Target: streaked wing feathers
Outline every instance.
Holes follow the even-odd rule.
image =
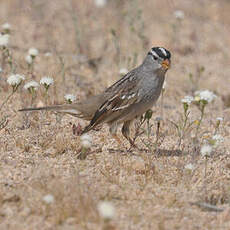
[[[137,81],[131,81],[127,78],[119,88],[119,91],[109,97],[100,107],[96,112],[89,125],[85,128],[84,132],[87,132],[95,126],[100,123],[107,120],[107,119],[112,113],[116,113],[117,112],[118,117],[119,115],[119,111],[120,111],[128,107],[136,102],[138,98]]]

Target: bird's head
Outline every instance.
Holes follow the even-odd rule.
[[[153,47],[148,53],[147,57],[148,61],[148,63],[151,63],[153,69],[156,70],[160,70],[164,72],[166,72],[170,67],[171,60],[170,62],[171,55],[170,52],[166,49],[162,47]]]

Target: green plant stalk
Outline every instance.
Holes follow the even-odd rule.
[[[216,135],[219,129],[220,123],[220,121],[218,120],[215,127],[214,135]]]
[[[34,58],[32,58],[32,63],[30,64],[28,64],[28,69],[32,77],[33,77],[34,67]]]
[[[48,87],[45,91],[45,103],[47,107],[48,104]]]
[[[161,94],[160,108],[160,112],[162,120],[163,120],[164,113],[163,109],[164,101],[164,95],[165,89],[162,89]]]
[[[207,189],[207,168],[208,158],[209,157],[205,156],[205,161],[204,176],[204,186],[205,194],[205,198],[206,200],[208,196]]]
[[[7,48],[8,62],[10,66],[11,72],[14,72],[13,61],[12,56],[11,56],[9,51]]]
[[[21,82],[17,85],[12,86],[13,88],[13,90],[11,94],[9,95],[8,96],[5,101],[4,101],[0,107],[0,111],[3,107],[9,100],[17,90],[19,86],[21,83]]]
[[[63,86],[65,86],[65,63],[63,57],[59,56],[60,63],[61,67],[61,74],[62,78]]]
[[[144,121],[147,120],[147,134],[149,140],[150,137],[151,129],[150,120],[152,116],[153,113],[152,110],[147,110],[149,111],[146,111],[144,119]]]
[[[75,39],[77,48],[79,51],[79,52],[83,51],[81,49],[81,33],[80,28],[78,24],[79,24],[78,19],[78,15],[77,17],[75,10],[74,12],[73,1],[71,4],[71,8],[70,12],[74,27],[75,35]]]
[[[1,67],[4,68],[5,66],[9,51],[8,51],[7,47],[2,47],[1,52],[2,50],[2,58]]]
[[[14,69],[13,63],[13,59],[11,54],[8,48],[6,47],[3,51],[3,58],[7,59],[8,57],[8,63],[10,67],[11,72],[14,73],[15,67]],[[5,64],[5,59],[4,62]]]
[[[156,147],[158,146],[158,142],[160,133],[160,121],[157,121],[157,125],[156,136],[156,143],[155,141]]]
[[[0,111],[2,109],[5,104],[6,104],[16,91],[13,90],[11,94],[9,95],[8,96],[5,101],[4,101],[0,107]]]
[[[82,147],[81,151],[78,155],[77,158],[81,160],[85,160],[87,156],[88,149],[84,147]]]
[[[185,131],[187,124],[189,114],[188,109],[188,105],[187,103],[183,103],[184,111],[184,121],[182,126],[180,139],[179,144],[180,147],[181,141],[184,137],[185,133]]]
[[[49,97],[48,93],[49,87],[51,85],[44,84],[45,90],[45,104],[48,105],[48,95]]]
[[[31,106],[33,106],[36,96],[36,90],[32,87],[33,88],[29,89],[29,93],[30,92],[32,97],[31,100]]]
[[[201,123],[203,119],[204,115],[204,111],[206,103],[202,102],[200,102],[201,104],[200,103],[201,108],[200,106],[201,115],[197,125],[196,132],[196,136],[195,134],[196,138],[197,138]]]
[[[120,63],[120,47],[119,40],[117,36],[116,32],[113,28],[111,31],[112,37],[113,35],[113,40],[114,46],[116,50],[116,60],[118,66]]]
[[[147,119],[147,136],[149,140],[150,138],[151,129],[150,124],[150,119]]]

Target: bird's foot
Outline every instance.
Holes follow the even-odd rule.
[[[128,140],[130,144],[129,152],[130,151],[133,149],[139,149],[135,143],[135,140],[130,138],[128,138]]]

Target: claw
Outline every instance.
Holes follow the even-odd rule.
[[[128,138],[130,145],[131,148],[137,148],[137,147],[134,142],[135,141],[130,138]]]

